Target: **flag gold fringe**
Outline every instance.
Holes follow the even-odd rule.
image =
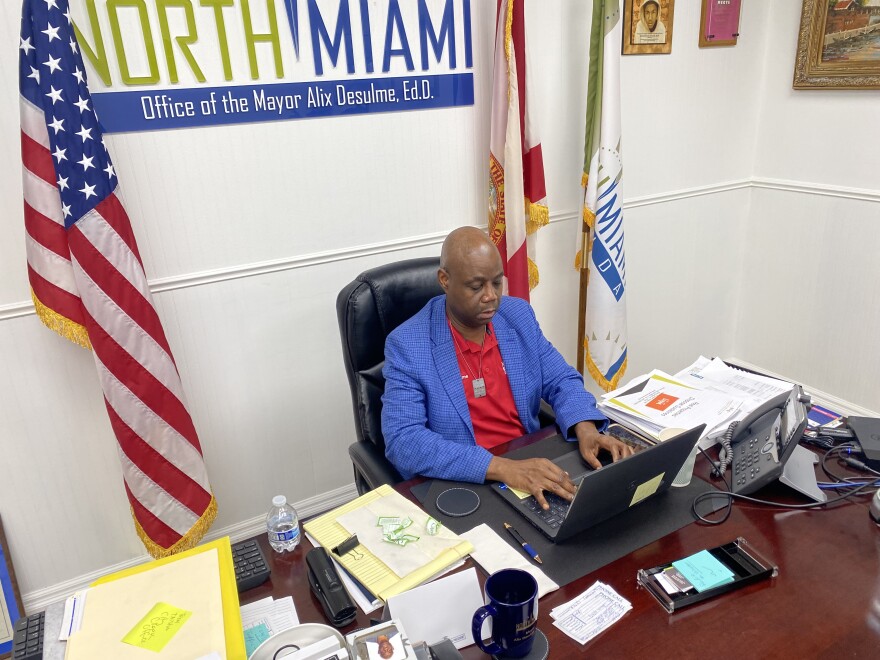
[[[73,321],[44,305],[37,297],[32,289],[31,294],[32,298],[38,318],[51,330],[70,341],[84,348],[91,350],[92,346],[90,342],[86,328],[82,325]]]
[[[583,207],[582,218],[583,220],[592,230],[595,226],[595,221],[596,219],[595,212],[590,209],[586,206]]]
[[[525,198],[526,224],[526,229],[527,235],[535,234],[541,228],[549,224],[549,209],[545,204],[531,202],[528,198]]]
[[[618,371],[611,380],[606,379],[592,360],[589,350],[589,341],[586,337],[583,342],[585,351],[585,365],[592,378],[604,391],[608,392],[617,388],[620,380],[626,371],[628,364],[628,358],[626,358]]]
[[[589,177],[588,173],[584,172],[583,174],[582,172],[581,186],[582,188],[586,188],[588,183]]]
[[[507,66],[507,79],[508,83],[507,87],[508,105],[510,101],[511,94],[510,83],[511,51],[512,37],[513,7],[515,0],[508,0],[507,10],[507,14],[505,18],[505,41],[504,43],[505,55]]]
[[[528,259],[528,282],[530,291],[536,287],[539,283],[539,272],[537,264],[531,259]]]
[[[592,249],[593,235],[593,231],[588,232],[582,232],[582,243],[586,243],[576,253],[574,261],[574,266],[576,270],[580,270],[585,267],[584,254],[589,255]],[[595,227],[595,213],[584,205],[582,214],[583,220],[591,230]]]
[[[132,509],[132,515],[137,533],[148,552],[155,559],[160,559],[195,547],[203,537],[215,520],[217,513],[217,502],[212,493],[211,502],[199,519],[185,535],[169,548],[164,548],[153,541],[146,533],[139,523]]]

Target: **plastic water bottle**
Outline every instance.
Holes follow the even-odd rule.
[[[273,498],[271,507],[267,516],[267,525],[268,539],[271,546],[276,552],[294,551],[300,541],[300,531],[298,517],[293,507],[288,504],[285,495],[278,495]]]

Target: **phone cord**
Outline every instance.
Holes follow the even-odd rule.
[[[722,447],[719,451],[719,462],[716,467],[719,477],[723,475],[733,458],[731,442],[734,431],[739,424],[739,421],[732,421],[719,441]]]

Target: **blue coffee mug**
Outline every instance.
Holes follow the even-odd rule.
[[[538,612],[538,586],[534,577],[527,572],[519,569],[503,569],[489,576],[485,583],[486,605],[479,608],[474,614],[472,620],[472,634],[475,642],[486,654],[507,657],[524,657],[531,651],[535,635]],[[492,632],[491,641],[488,645],[484,644],[481,631],[484,622],[489,616],[492,620]]]

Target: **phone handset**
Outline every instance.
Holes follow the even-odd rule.
[[[772,415],[777,419],[773,425],[772,447],[767,451],[772,451],[776,462],[778,462],[778,456],[776,450],[778,435],[780,431],[782,413],[791,394],[790,392],[784,392],[766,402],[751,412],[742,420],[733,421],[719,440],[722,447],[719,453],[719,462],[713,471],[713,476],[720,477],[724,474],[733,458],[733,446],[752,436],[752,427],[761,427],[766,425]]]

